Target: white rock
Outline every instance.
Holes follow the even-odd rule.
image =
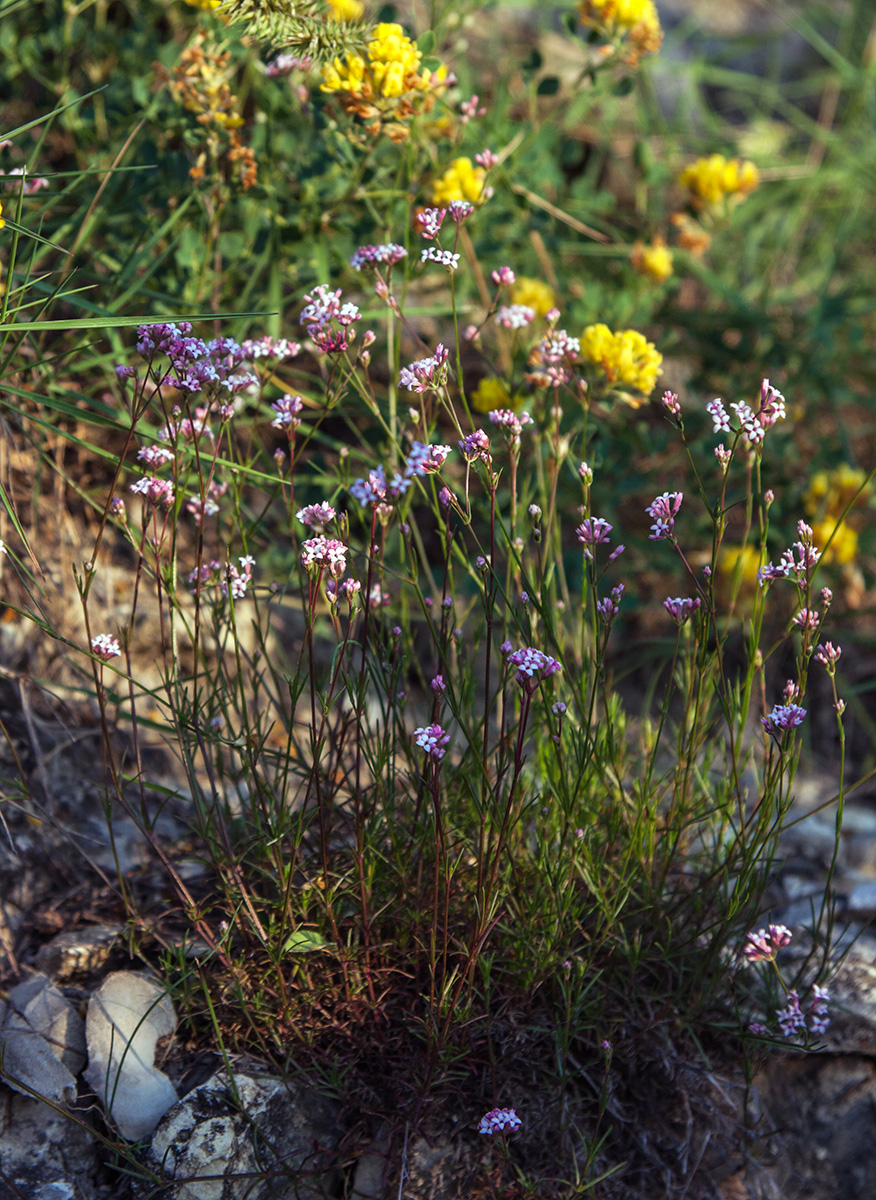
[[[171,1001],[159,983],[147,975],[119,970],[109,975],[89,1002],[86,1023],[86,1034],[89,1064],[83,1076],[104,1102],[107,1111],[124,1138],[137,1142],[152,1133],[164,1114],[178,1099],[169,1077],[153,1066],[157,1040],[172,1034],[176,1027],[176,1017]]]

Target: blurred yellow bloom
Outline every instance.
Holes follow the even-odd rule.
[[[631,263],[634,269],[639,273],[661,283],[671,276],[673,272],[673,257],[663,238],[658,236],[654,240],[651,245],[645,245],[641,240],[635,243],[631,257]]]
[[[752,545],[738,546],[729,546],[725,544],[720,547],[717,563],[716,593],[719,602],[723,607],[729,604],[731,596],[735,594],[736,601],[743,612],[750,612],[758,593],[758,572],[762,563],[760,550]]]
[[[632,329],[614,333],[605,325],[600,323],[586,327],[580,339],[582,357],[600,367],[610,384],[618,383],[633,387],[646,397],[654,390],[662,361],[662,356],[642,334]],[[644,400],[636,402],[631,397],[626,402],[637,408]]]
[[[340,21],[355,21],[361,19],[364,14],[364,5],[358,0],[327,0],[328,5],[333,19]]]
[[[433,74],[427,70],[420,71],[421,53],[412,41],[405,35],[401,26],[394,23],[382,23],[377,26],[372,39],[367,48],[367,61],[357,54],[348,54],[345,63],[338,58],[324,69],[321,90],[325,92],[345,92],[371,100],[375,98],[395,99],[408,93],[427,90],[434,85]],[[444,68],[435,74],[442,80],[447,77]]]
[[[548,284],[541,280],[528,277],[519,277],[513,286],[510,295],[512,304],[527,306],[534,309],[538,316],[544,317],[550,309],[558,306],[555,294]]]
[[[720,204],[728,195],[739,195],[741,199],[757,187],[759,180],[758,172],[753,163],[735,158],[729,160],[719,153],[699,160],[687,167],[679,177],[679,183],[689,191],[694,204],[700,207],[704,205],[712,206]]]
[[[820,548],[825,547],[829,539],[834,536],[830,546],[823,552],[821,560],[824,564],[835,563],[839,565],[847,565],[856,559],[858,544],[858,532],[845,522],[838,523],[838,517],[830,515],[812,524],[814,544]]]
[[[625,38],[628,52],[625,59],[634,66],[641,55],[655,53],[659,50],[663,35],[656,7],[652,0],[581,0],[579,13],[583,25],[595,28],[610,39]]]
[[[486,173],[484,168],[473,166],[470,157],[461,157],[454,160],[448,169],[433,185],[433,204],[438,205],[445,205],[454,200],[476,203],[481,201]]]
[[[866,472],[844,463],[830,472],[820,472],[814,476],[804,497],[807,513],[814,516],[822,505],[827,514],[839,517],[854,499],[855,506],[862,504],[873,494],[872,482],[865,487]]]
[[[2,216],[2,210],[3,212],[2,202],[0,202],[0,229],[4,228],[6,223]]]
[[[193,7],[195,7],[205,11],[213,11],[219,7],[223,2],[223,0],[186,0],[186,3]]]
[[[493,377],[485,377],[480,382],[471,397],[472,408],[479,413],[486,413],[501,408],[516,411],[521,407],[524,398],[520,396],[512,397],[508,389],[502,381]]]

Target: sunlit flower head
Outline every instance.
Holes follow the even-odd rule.
[[[652,243],[648,245],[641,241],[635,243],[631,256],[631,263],[635,271],[640,274],[648,277],[659,283],[665,282],[673,273],[673,256],[662,237],[655,237]]]
[[[433,204],[446,206],[452,201],[467,201],[476,204],[487,198],[484,193],[485,170],[481,167],[473,165],[470,157],[465,156],[455,159],[447,170],[433,183]]]
[[[521,276],[513,284],[510,297],[512,304],[532,308],[538,316],[543,317],[555,306],[557,302],[555,294],[549,285],[542,280]]]
[[[599,368],[609,383],[631,387],[642,394],[640,398],[621,392],[622,399],[633,407],[639,407],[655,388],[663,357],[642,334],[634,330],[627,330],[614,333],[604,324],[600,323],[585,327],[580,340],[581,355]]]
[[[688,191],[694,208],[717,207],[729,197],[737,197],[741,200],[758,186],[759,174],[753,163],[736,158],[728,159],[719,153],[698,160],[686,168],[679,177],[679,184]]]

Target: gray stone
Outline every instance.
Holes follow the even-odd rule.
[[[330,1192],[334,1174],[331,1150],[340,1141],[332,1105],[315,1092],[300,1086],[291,1088],[280,1079],[251,1072],[235,1072],[232,1083],[224,1069],[179,1102],[165,1116],[152,1138],[147,1164],[168,1181],[185,1179],[172,1189],[173,1200],[310,1200]]]
[[[76,1095],[76,1079],[59,1060],[46,1040],[38,1034],[20,1014],[4,1003],[0,1003],[0,1077],[8,1087],[26,1096],[33,1093],[55,1102],[71,1101]]]
[[[86,1060],[85,1023],[68,1000],[46,975],[35,973],[14,988],[9,994],[9,1002],[34,1030],[46,1040],[53,1052],[74,1076],[84,1068]]]
[[[86,1127],[41,1102],[0,1089],[0,1162],[5,1180],[0,1179],[0,1200],[89,1200],[99,1194],[94,1182],[98,1167],[97,1143]]]
[[[854,917],[871,920],[876,914],[876,881],[868,881],[859,884],[853,888],[848,898],[848,914]]]
[[[105,963],[113,950],[120,943],[123,927],[114,925],[93,925],[79,930],[62,933],[40,948],[36,956],[36,964],[39,970],[57,980],[66,980],[77,974],[93,971]]]
[[[177,1026],[173,1005],[161,984],[145,974],[121,971],[109,974],[88,1003],[86,1034],[89,1064],[83,1076],[102,1100],[108,1113],[125,1139],[138,1141],[149,1136],[167,1111],[177,1100],[176,1092],[169,1078],[154,1066],[157,1041],[172,1034]]]

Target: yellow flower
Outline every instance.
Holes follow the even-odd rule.
[[[0,202],[0,229],[4,228],[6,223],[2,216],[2,210],[3,212],[2,202]]]
[[[493,377],[485,377],[480,382],[471,397],[472,408],[479,413],[486,413],[501,408],[517,411],[523,403],[523,396],[512,397],[508,389],[502,381]]]
[[[825,564],[834,563],[841,565],[846,565],[854,561],[857,554],[858,542],[858,532],[845,522],[839,522],[838,516],[829,515],[820,521],[813,523],[813,540],[816,546],[825,547],[829,539],[833,537],[831,544],[823,553],[820,561]]]
[[[631,65],[636,65],[641,55],[655,53],[659,50],[663,35],[656,7],[652,0],[580,0],[580,17],[583,24],[596,29],[611,40],[625,38],[628,47],[627,60]]]
[[[865,502],[873,492],[872,483],[863,488],[866,477],[865,472],[844,463],[830,472],[820,472],[814,476],[807,491],[804,495],[804,501],[808,515],[815,515],[822,505],[827,515],[839,518],[852,501],[856,507]]]
[[[331,18],[338,21],[355,21],[361,19],[364,14],[364,5],[358,0],[326,0],[331,11]]]
[[[367,47],[367,61],[357,54],[348,54],[345,63],[338,58],[323,70],[322,92],[346,92],[370,101],[376,98],[396,99],[412,92],[425,91],[446,79],[446,69],[442,68],[434,74],[427,69],[420,70],[422,55],[418,48],[405,34],[401,26],[394,23],[380,23]],[[338,0],[340,4],[350,0]]]
[[[605,325],[600,323],[586,327],[580,339],[582,356],[598,366],[611,384],[618,383],[632,387],[642,393],[643,399],[653,391],[662,361],[662,356],[642,334],[632,329],[614,333]],[[636,400],[632,397],[623,397],[631,406],[638,407],[645,399]]]
[[[694,205],[699,207],[719,205],[727,196],[737,195],[742,199],[758,185],[759,175],[753,163],[736,158],[728,160],[720,153],[699,160],[687,167],[679,177],[679,183],[689,191]]]
[[[735,600],[742,612],[751,612],[758,593],[758,572],[762,564],[762,557],[759,549],[751,545],[739,547],[723,544],[719,551],[717,563],[716,593],[722,607],[729,605],[731,597],[735,595]]]
[[[542,280],[526,277],[519,277],[511,290],[511,304],[523,305],[533,308],[538,316],[544,317],[550,309],[557,307],[556,297],[552,289]]]
[[[638,273],[651,278],[657,282],[662,283],[673,274],[673,257],[663,238],[658,236],[649,247],[641,241],[636,242],[631,257],[631,264]]]
[[[438,205],[445,205],[454,200],[476,203],[481,201],[486,173],[483,168],[473,166],[470,157],[461,157],[454,160],[448,169],[433,185],[433,204]]]
[[[195,7],[205,11],[213,11],[219,7],[223,2],[223,0],[186,0],[186,3],[193,7]]]

